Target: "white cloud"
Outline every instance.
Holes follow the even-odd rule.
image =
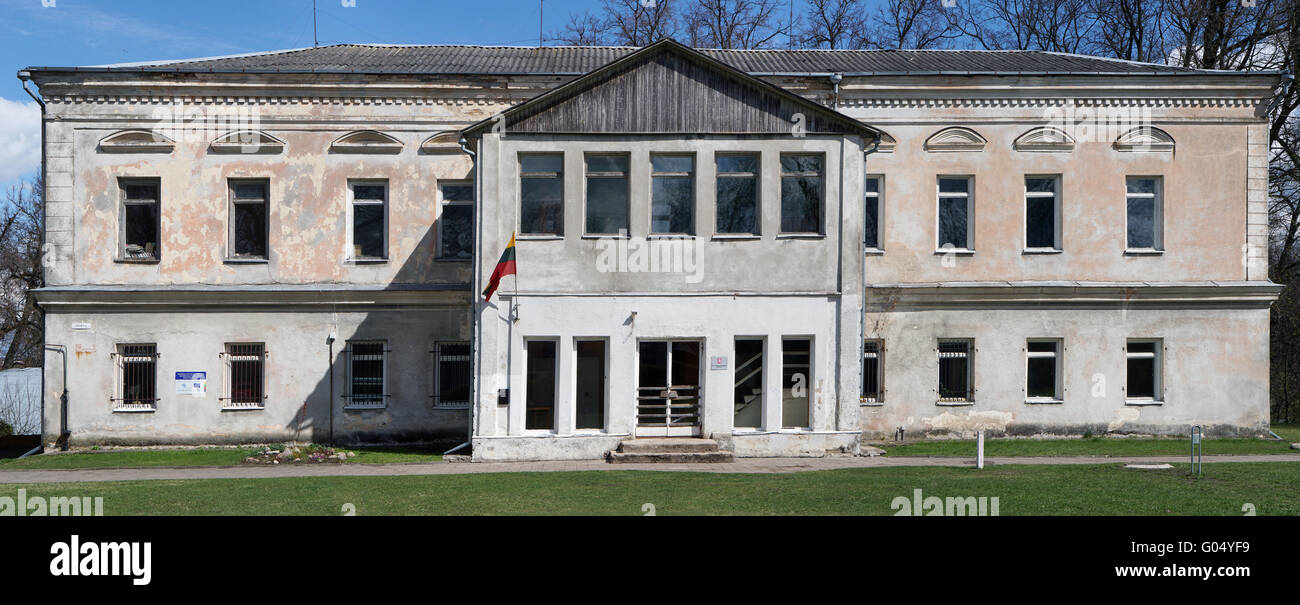
[[[0,98],[0,183],[10,182],[33,173],[39,168],[41,159],[40,108],[34,101],[21,102]]]

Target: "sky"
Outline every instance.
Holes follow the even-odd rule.
[[[38,171],[40,159],[39,107],[23,90],[15,73],[29,66],[77,66],[202,57],[313,46],[312,0],[0,0],[0,193]],[[356,43],[536,45],[538,36],[539,0],[316,0],[319,44]],[[543,28],[548,34],[560,30],[571,14],[598,8],[599,0],[544,0]]]

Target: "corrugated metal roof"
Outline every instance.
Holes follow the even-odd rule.
[[[447,45],[377,45],[341,44],[328,46],[217,57],[72,68],[34,67],[30,71],[82,70],[86,71],[277,72],[356,73],[429,75],[584,74],[637,50],[632,47],[515,47]],[[1043,51],[903,50],[732,50],[700,49],[703,53],[750,74],[804,74],[827,73],[862,74],[980,73],[1013,74],[1190,74],[1219,72]]]

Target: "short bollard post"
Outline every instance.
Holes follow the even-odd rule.
[[[976,465],[978,469],[984,469],[984,431],[977,431],[977,458]]]
[[[1203,468],[1203,463],[1202,458],[1203,448],[1202,439],[1203,437],[1201,425],[1196,425],[1192,428],[1191,435],[1191,462],[1192,474],[1201,475]]]

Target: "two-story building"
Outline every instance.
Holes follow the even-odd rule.
[[[1267,112],[1279,75],[1212,72],[1042,52],[914,51],[697,51],[667,40],[641,49],[344,45],[233,57],[85,68],[30,68],[44,100],[48,259],[41,304],[47,313],[46,442],[123,443],[466,441],[478,460],[597,458],[638,436],[708,437],[738,456],[807,456],[855,452],[864,437],[1119,433],[1179,433],[1199,424],[1212,434],[1260,434],[1268,427],[1268,307],[1281,288],[1267,281]],[[486,301],[481,294],[510,242],[517,268]]]

